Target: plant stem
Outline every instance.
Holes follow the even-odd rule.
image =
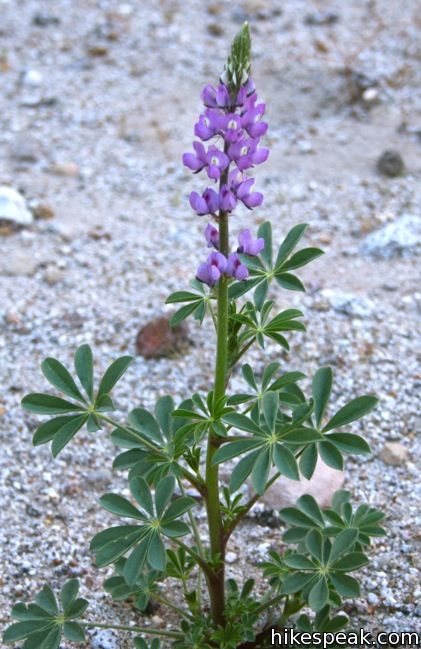
[[[207,579],[214,579],[215,575],[214,571],[208,563],[196,552],[191,548],[176,538],[173,538],[172,541],[180,547],[184,548],[185,551],[193,557],[195,561],[200,567],[203,571]]]
[[[219,444],[218,437],[211,427],[209,432],[206,459],[206,479],[207,495],[206,499],[211,555],[214,564],[219,565],[213,579],[207,578],[213,620],[216,625],[224,625],[224,616],[225,602],[224,583],[225,579],[224,560],[225,548],[222,517],[219,496],[219,470],[218,465],[213,465],[212,461]],[[214,404],[225,395],[227,376],[228,340],[228,279],[223,275],[218,282],[217,315],[217,342],[214,389]],[[229,253],[229,237],[228,216],[226,212],[221,211],[219,217],[219,251],[227,257]]]
[[[90,622],[82,622],[78,620],[78,624],[83,627],[90,628],[97,628],[128,631],[166,637],[177,639],[183,637],[182,633],[174,631],[168,631],[134,626],[106,624],[100,623],[94,621]]]

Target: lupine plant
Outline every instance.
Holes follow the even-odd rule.
[[[187,290],[173,293],[166,302],[180,305],[171,320],[174,326],[191,315],[202,324],[205,318],[216,331],[215,383],[207,394],[195,393],[178,405],[170,395],[159,398],[152,412],[137,406],[124,421],[114,418],[111,391],[133,361],[128,355],[114,361],[96,385],[90,346],[80,345],[74,356],[75,377],[55,358],[47,358],[41,365],[44,376],[62,396],[34,393],[24,396],[23,407],[32,413],[50,416],[34,433],[34,446],[50,443],[55,458],[83,426],[96,435],[103,427],[110,427],[112,441],[120,450],[112,467],[126,473],[130,497],[108,492],[99,500],[103,508],[117,517],[117,524],[97,533],[90,545],[97,567],[113,569],[103,585],[114,601],[131,601],[141,616],[153,602],[170,614],[166,628],[127,626],[83,618],[88,602],[78,596],[79,583],[73,579],[63,585],[58,602],[50,586],[45,585],[30,604],[18,603],[11,612],[16,621],[4,633],[5,644],[22,643],[22,649],[58,649],[62,636],[77,643],[85,640],[85,628],[119,629],[132,632],[135,649],[159,649],[161,641],[178,649],[245,649],[270,646],[270,629],[280,631],[288,625],[300,630],[334,631],[345,628],[349,619],[340,611],[344,599],[360,596],[358,581],[350,574],[368,564],[366,553],[372,537],[384,535],[381,513],[365,504],[352,508],[348,491],[336,492],[331,508],[321,509],[312,496],[302,496],[294,507],[282,510],[279,517],[287,527],[282,541],[263,564],[261,582],[246,577],[241,584],[225,576],[225,557],[231,538],[259,498],[281,476],[294,480],[312,477],[319,455],[328,466],[342,470],[344,454],[368,454],[367,441],[343,428],[369,412],[377,404],[374,396],[360,396],[337,410],[329,402],[332,385],[332,369],[323,366],[312,378],[310,395],[298,386],[305,377],[300,371],[285,371],[279,362],[270,362],[260,375],[241,359],[255,343],[263,349],[268,341],[288,351],[287,332],[305,331],[301,311],[291,308],[274,315],[275,302],[269,297],[273,285],[287,291],[305,290],[295,271],[323,254],[315,247],[296,248],[305,233],[306,224],[293,226],[274,254],[270,222],[262,223],[255,237],[249,228],[237,233],[238,244],[233,245],[229,233],[235,208],[241,203],[250,210],[260,206],[264,196],[254,189],[253,167],[265,161],[270,151],[260,144],[268,128],[250,73],[250,35],[247,23],[235,38],[218,87],[206,86],[202,93],[204,109],[195,126],[194,152],[183,154],[184,166],[208,176],[210,186],[190,194],[190,205],[199,216],[209,216],[204,239],[211,250]],[[247,389],[241,394],[232,394],[229,378],[240,369]],[[207,514],[207,543],[194,515],[203,503]],[[219,472],[222,463],[230,463],[230,484],[221,484]],[[169,598],[165,580],[180,583],[176,602]]]

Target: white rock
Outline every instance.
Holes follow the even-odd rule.
[[[309,480],[303,478],[299,481],[295,481],[282,477],[265,493],[261,500],[267,507],[274,510],[278,510],[295,504],[296,500],[304,494],[311,494],[322,508],[330,505],[332,497],[335,492],[343,487],[344,479],[344,473],[327,466],[319,457],[313,477]]]
[[[7,186],[0,186],[0,220],[4,220],[9,221],[18,225],[25,226],[32,224],[33,221],[33,217],[27,206],[25,199],[21,194],[11,187]]]
[[[37,268],[37,261],[32,257],[22,251],[18,251],[5,255],[0,258],[0,274],[11,276],[33,276]]]
[[[104,630],[99,632],[93,637],[91,641],[91,645],[92,649],[119,649],[120,644],[118,639],[116,635],[113,631],[108,630]]]
[[[22,83],[28,86],[36,87],[41,85],[43,82],[43,77],[42,73],[37,70],[33,69],[29,69],[23,73],[22,78]]]
[[[380,453],[380,459],[386,464],[393,466],[398,466],[404,464],[408,458],[409,453],[407,448],[401,444],[397,442],[388,442],[383,448]]]
[[[329,289],[326,289],[320,292],[324,298],[327,298],[332,307],[336,312],[355,317],[362,318],[369,317],[375,309],[375,305],[373,301],[367,298],[350,293],[341,293],[335,292]]]
[[[409,257],[421,253],[421,218],[411,215],[404,215],[394,222],[390,223],[368,235],[362,245],[360,250],[363,255],[381,259],[390,259],[396,257]]]

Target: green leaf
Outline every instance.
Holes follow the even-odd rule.
[[[253,298],[255,305],[258,310],[261,310],[266,299],[269,287],[269,282],[265,279],[256,287]]]
[[[64,426],[70,422],[74,420],[79,419],[79,415],[71,416],[67,415],[54,418],[45,422],[38,428],[34,434],[32,442],[34,446],[38,446],[46,443],[52,440],[57,432]]]
[[[335,589],[341,597],[348,598],[352,598],[359,597],[360,593],[360,588],[358,582],[353,578],[348,575],[339,573],[330,573],[329,577]]]
[[[282,583],[282,593],[286,595],[295,593],[302,590],[313,578],[312,574],[306,573],[296,573],[287,576]]]
[[[78,579],[70,579],[62,586],[60,598],[63,609],[64,610],[76,599],[79,589],[79,583]]]
[[[296,253],[287,261],[283,264],[282,269],[285,270],[292,270],[303,266],[309,263],[324,254],[322,250],[312,247],[307,247],[309,248],[304,248]]]
[[[306,534],[305,541],[305,546],[309,553],[319,562],[323,562],[323,550],[324,546],[323,542],[323,538],[319,530],[313,529]]]
[[[148,563],[152,568],[157,570],[164,571],[166,566],[166,552],[165,547],[159,534],[155,532],[151,537],[148,553]]]
[[[175,408],[174,399],[170,396],[164,396],[159,399],[156,403],[155,408],[155,416],[160,428],[167,437],[171,434],[172,426],[172,414]]]
[[[259,449],[247,455],[239,461],[232,472],[230,480],[230,488],[231,494],[238,490],[250,474],[257,458],[259,454]]]
[[[108,394],[126,371],[133,360],[133,356],[122,356],[113,362],[106,371],[100,383],[97,398],[98,399],[104,394]]]
[[[41,367],[42,372],[47,380],[60,391],[69,396],[83,403],[86,403],[84,398],[78,388],[75,382],[70,374],[63,364],[56,359],[49,357],[42,362]]]
[[[144,520],[144,516],[125,498],[117,494],[107,493],[102,496],[99,501],[104,509],[119,516],[132,518],[139,520]]]
[[[93,356],[92,351],[89,345],[85,344],[80,346],[79,346],[75,353],[74,360],[74,364],[77,375],[90,400],[92,401],[94,397],[93,376]]]
[[[63,448],[68,444],[75,435],[84,425],[87,419],[87,414],[80,415],[82,416],[69,418],[72,421],[69,421],[57,431],[52,441],[51,451],[54,458],[58,455]]]
[[[197,307],[197,301],[188,304],[182,307],[175,312],[171,317],[169,323],[170,327],[175,327],[181,323],[185,319],[195,311]]]
[[[262,402],[262,407],[263,413],[265,420],[270,432],[273,432],[275,428],[275,425],[279,410],[279,396],[277,392],[266,392],[263,397]]]
[[[129,413],[128,420],[131,426],[136,430],[140,431],[148,438],[159,445],[163,444],[163,440],[158,423],[150,412],[143,408],[136,408]]]
[[[234,300],[243,295],[256,286],[263,278],[254,278],[250,280],[239,281],[234,283],[229,286],[229,299]]]
[[[316,612],[321,610],[325,606],[328,601],[329,597],[329,593],[327,581],[325,577],[320,578],[312,588],[309,594],[308,601],[311,608]]]
[[[330,420],[323,430],[325,432],[329,431],[329,430],[343,426],[360,418],[369,412],[376,406],[378,399],[372,396],[362,396],[351,401],[338,411]]]
[[[129,481],[129,485],[130,491],[133,496],[138,504],[152,517],[154,516],[154,510],[151,492],[149,486],[144,478],[138,476]]]
[[[68,402],[63,399],[47,394],[33,393],[25,396],[22,400],[22,407],[29,411],[39,414],[59,414],[69,412],[80,412],[84,410],[83,406]]]
[[[315,571],[315,564],[311,561],[306,556],[298,554],[292,554],[285,556],[284,561],[285,565],[292,568],[299,570],[310,570]]]
[[[299,425],[298,427],[283,435],[282,440],[289,443],[287,444],[302,445],[322,441],[323,439],[322,435],[317,431],[310,428],[303,427]]]
[[[331,391],[333,378],[333,373],[331,367],[321,367],[315,374],[312,383],[312,392],[315,405],[314,411],[316,419],[316,426],[319,428],[323,418],[329,399]]]
[[[272,463],[271,453],[269,449],[265,449],[261,451],[256,460],[251,474],[251,482],[253,487],[258,494],[262,495],[265,491],[266,484],[268,480],[270,470]]]
[[[174,491],[175,485],[175,481],[173,476],[167,476],[161,480],[156,487],[155,494],[155,498],[156,512],[159,519],[162,515],[172,497]]]
[[[248,364],[247,363],[243,365],[241,369],[243,377],[248,384],[249,384],[251,388],[257,392],[258,392],[258,388],[252,367]]]
[[[173,293],[166,299],[165,303],[168,304],[183,302],[191,302],[198,301],[203,299],[201,295],[187,291],[178,291]]]
[[[371,450],[367,442],[362,438],[360,436],[349,433],[333,433],[325,437],[343,452],[355,454],[368,454]]]
[[[297,505],[300,509],[302,511],[311,518],[318,523],[323,527],[324,525],[324,520],[322,512],[317,502],[313,496],[306,494],[297,499]]]
[[[292,452],[284,446],[282,447],[278,444],[276,444],[274,450],[274,462],[277,468],[283,475],[292,480],[300,480],[298,469],[297,462]]]
[[[83,628],[79,624],[75,622],[66,621],[63,626],[63,631],[66,638],[71,641],[76,642],[83,642],[85,639],[85,634]]]
[[[333,567],[335,571],[348,572],[360,569],[369,563],[367,556],[360,552],[353,552],[342,557],[335,563]]]
[[[182,496],[173,501],[166,510],[162,518],[162,523],[166,524],[174,519],[181,517],[185,513],[191,509],[196,503],[192,497],[186,496]]]
[[[343,555],[346,552],[352,549],[359,536],[359,530],[350,528],[344,530],[337,535],[334,540],[332,546],[329,558],[329,564],[331,565],[335,563],[339,557]]]
[[[45,585],[39,593],[35,596],[35,601],[39,606],[52,615],[58,615],[58,608],[54,593],[49,585]]]
[[[120,526],[116,526],[102,531],[96,534],[91,541],[90,546],[90,550],[95,553],[109,545],[115,543],[121,543],[126,539],[136,536],[139,532],[140,528],[136,525],[124,525]]]
[[[319,444],[318,450],[321,457],[324,462],[329,466],[337,470],[343,470],[343,466],[344,466],[342,454],[340,452],[332,442],[324,441]]]
[[[308,516],[299,510],[295,508],[290,507],[282,509],[279,513],[281,520],[290,525],[294,525],[294,526],[310,528],[314,527],[314,521]]]
[[[45,630],[47,633],[54,623],[50,617],[47,621],[34,621],[20,622],[13,624],[7,628],[3,636],[3,640],[7,645],[23,639],[31,635]]]
[[[170,538],[177,538],[189,534],[190,530],[188,526],[182,521],[173,520],[168,522],[162,523],[160,530],[162,533]]]
[[[287,290],[293,290],[298,291],[305,292],[305,288],[301,281],[293,274],[283,272],[275,275],[275,279],[279,286]]]
[[[317,451],[317,444],[310,444],[303,452],[299,460],[299,469],[302,475],[308,480],[310,480],[314,473],[316,467],[318,454]]]
[[[257,234],[258,238],[262,237],[264,239],[265,245],[260,255],[265,263],[270,269],[272,266],[272,227],[270,222],[268,220],[259,226]]]
[[[41,645],[39,645],[39,649],[59,649],[59,645],[60,643],[62,630],[61,625],[57,625],[52,629],[50,630],[47,636],[43,641]]]
[[[252,433],[260,433],[260,429],[258,425],[247,416],[237,413],[228,413],[222,417],[223,422],[232,426],[237,429]]]
[[[295,247],[304,234],[307,224],[298,224],[292,228],[289,232],[279,248],[275,266],[276,270],[281,267],[288,257],[290,253]]]
[[[239,440],[234,442],[227,443],[220,447],[213,456],[212,463],[214,465],[218,464],[241,455],[249,451],[259,448],[262,444],[259,439],[247,439],[243,440]]]
[[[123,575],[126,581],[130,585],[134,585],[142,573],[146,561],[152,534],[150,533],[144,537],[131,553],[126,562],[124,568]]]

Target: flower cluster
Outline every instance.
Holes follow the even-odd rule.
[[[240,201],[250,210],[262,204],[264,195],[254,190],[255,179],[245,173],[254,166],[262,163],[268,158],[269,150],[260,146],[260,138],[267,132],[268,124],[262,120],[265,110],[265,103],[259,103],[253,82],[249,77],[233,98],[227,85],[221,82],[216,89],[208,84],[203,90],[201,97],[205,108],[194,128],[194,133],[200,140],[193,143],[194,153],[184,153],[182,162],[195,173],[205,170],[209,178],[219,185],[215,187],[207,187],[201,194],[196,191],[191,192],[189,199],[192,209],[199,215],[210,215],[216,218],[221,212],[226,215],[232,212]],[[205,231],[205,235],[208,246],[217,249],[209,255],[207,262],[200,265],[197,274],[199,280],[213,287],[223,273],[240,281],[248,277],[247,267],[242,263],[237,253],[255,256],[263,249],[265,242],[261,239],[253,240],[250,232],[246,230],[239,234],[239,249],[226,257],[219,250],[219,232],[210,222]],[[206,146],[202,143],[212,139],[216,142]]]
[[[220,186],[218,191],[208,186],[201,195],[195,191],[190,194],[190,206],[200,215],[216,215],[219,209],[230,213],[240,201],[250,209],[263,203],[263,194],[251,190],[255,179],[246,177],[245,172],[254,166],[262,163],[268,158],[269,150],[259,146],[261,137],[267,132],[268,124],[261,119],[265,111],[265,103],[257,103],[257,95],[251,78],[241,88],[233,101],[227,87],[222,82],[217,88],[207,85],[202,92],[202,98],[205,108],[194,128],[194,133],[200,140],[193,143],[194,153],[184,153],[182,162],[195,173],[205,170],[209,178],[214,181],[220,181]],[[211,144],[206,148],[202,142],[206,142],[213,138],[223,146]]]
[[[249,274],[246,265],[242,263],[238,253],[244,254],[248,256],[256,256],[263,250],[265,243],[263,238],[253,239],[249,230],[244,230],[239,233],[238,238],[239,246],[236,252],[231,253],[228,258],[217,250],[212,252],[208,257],[207,261],[199,266],[196,278],[212,287],[220,278],[222,274],[240,281],[246,279]],[[218,250],[219,244],[219,234],[217,229],[213,225],[209,223],[205,231],[205,237],[208,243],[208,247],[214,247]]]

